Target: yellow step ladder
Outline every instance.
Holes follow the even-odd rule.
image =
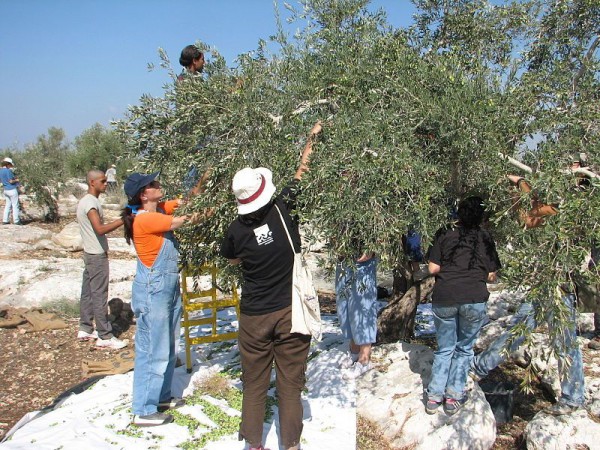
[[[237,339],[238,331],[232,332],[220,333],[217,324],[217,313],[222,309],[234,307],[239,321],[240,314],[239,305],[239,297],[236,284],[232,282],[231,295],[226,297],[218,296],[217,276],[218,270],[214,265],[205,265],[198,268],[187,268],[181,271],[181,283],[183,306],[182,326],[184,327],[186,362],[187,373],[192,373],[191,346],[200,344]],[[190,328],[200,325],[211,325],[211,333],[193,337],[190,334]],[[200,289],[194,290],[194,285],[199,286],[201,277],[210,276],[211,284],[209,289]],[[198,317],[193,313],[202,311],[202,317]],[[193,283],[188,283],[191,277]]]

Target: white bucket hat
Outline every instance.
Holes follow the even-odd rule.
[[[4,162],[8,163],[12,165],[14,165],[13,160],[10,158],[9,157],[5,157],[2,162]]]
[[[237,172],[233,178],[232,185],[232,189],[238,204],[238,214],[243,215],[251,213],[268,204],[276,190],[272,180],[272,173],[269,169],[261,167],[255,169],[247,167]]]

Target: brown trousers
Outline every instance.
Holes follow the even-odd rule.
[[[241,356],[243,391],[242,418],[239,435],[240,439],[244,439],[253,447],[260,447],[262,439],[266,397],[269,388],[273,362],[275,362],[277,395],[278,401],[281,444],[287,449],[299,443],[302,430],[303,407],[301,401],[301,393],[305,384],[306,363],[310,344],[310,336],[290,333],[291,327],[291,306],[272,313],[255,316],[241,315],[239,322],[239,347]]]

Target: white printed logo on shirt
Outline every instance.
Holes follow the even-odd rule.
[[[273,242],[273,232],[269,229],[268,224],[262,226],[255,229],[254,230],[258,245],[267,245]]]

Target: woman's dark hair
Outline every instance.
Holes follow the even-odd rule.
[[[273,201],[271,201],[265,205],[257,210],[247,214],[243,215],[239,215],[239,220],[246,225],[252,225],[258,222],[262,221],[268,211],[272,205]]]
[[[133,223],[135,215],[129,205],[136,205],[141,206],[141,200],[140,196],[144,189],[143,187],[134,197],[128,200],[128,205],[123,208],[121,212],[121,217],[123,221],[124,229],[124,236],[128,245],[130,245],[133,238]]]
[[[476,228],[480,226],[483,220],[485,209],[482,197],[472,196],[461,201],[458,206],[458,216],[461,226],[468,228]]]
[[[188,67],[192,64],[194,59],[200,58],[203,54],[196,46],[192,45],[187,45],[182,51],[179,60],[180,65],[184,67]]]

